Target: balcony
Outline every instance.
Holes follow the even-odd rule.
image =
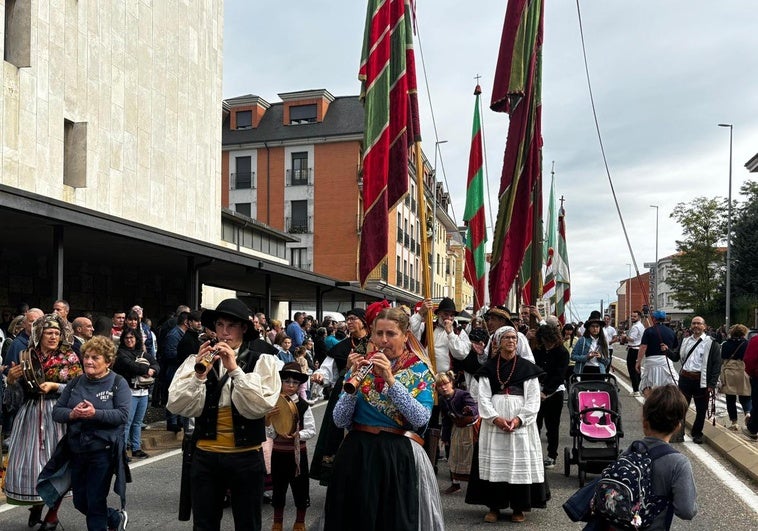
[[[397,232],[397,241],[398,243],[402,243],[404,234],[402,228],[398,227]]]
[[[288,233],[295,234],[307,234],[312,233],[312,219],[310,216],[306,218],[296,217],[292,218],[288,217],[285,220],[286,229]]]
[[[255,179],[256,175],[255,172],[239,172],[230,174],[230,190],[256,189],[256,183]]]
[[[286,175],[285,186],[313,186],[312,172],[312,168],[305,168],[303,169],[290,169],[286,170]]]
[[[397,272],[397,280],[396,284],[398,287],[402,287],[403,285],[404,276],[403,275],[401,272]]]
[[[404,245],[407,249],[409,247],[410,243],[410,237],[408,233],[405,233],[404,236]]]

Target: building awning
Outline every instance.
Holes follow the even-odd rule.
[[[386,298],[384,293],[372,289],[364,290],[357,286],[329,277],[232,250],[222,246],[175,234],[139,223],[0,184],[0,247],[32,249],[52,255],[56,252],[56,242],[63,246],[64,266],[67,257],[76,256],[100,265],[123,264],[138,257],[141,268],[153,271],[157,274],[189,277],[196,274],[200,283],[221,287],[264,298],[268,292],[274,301],[314,300],[320,295],[322,302],[369,302]]]

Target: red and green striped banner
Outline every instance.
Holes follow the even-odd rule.
[[[557,251],[554,256],[554,265],[556,285],[555,302],[556,300],[555,314],[563,325],[566,321],[566,307],[570,300],[570,273],[566,240],[565,211],[561,205],[559,212],[558,219],[558,240]]]
[[[408,145],[419,138],[416,93],[415,63],[413,51],[412,9],[410,0],[369,0],[368,5],[359,78],[362,82],[361,96],[364,102],[365,115],[363,165],[363,210],[359,262],[359,279],[363,286],[370,273],[384,260],[388,250],[388,212],[408,191]]]
[[[543,0],[509,0],[506,13],[491,103],[492,110],[510,113],[510,118],[498,199],[498,211],[494,233],[489,284],[490,304],[495,305],[504,303],[533,241],[534,215],[540,216],[542,196],[537,192],[541,178],[541,54],[543,30]],[[523,286],[531,286],[531,273],[525,273],[523,280]]]
[[[484,201],[484,185],[482,136],[479,111],[481,88],[477,85],[474,92],[475,98],[475,106],[467,181],[467,190],[465,210],[463,218],[467,228],[466,239],[465,279],[474,287],[474,312],[483,306],[485,301],[486,245],[487,240],[486,233]]]

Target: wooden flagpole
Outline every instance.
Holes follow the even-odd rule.
[[[414,143],[414,156],[416,169],[418,216],[420,225],[422,286],[423,295],[424,299],[431,299],[431,273],[429,255],[429,240],[427,237],[427,213],[426,206],[424,165],[420,140]],[[434,341],[433,312],[429,311],[426,315],[425,331],[427,342],[426,348],[431,365],[431,372],[436,375],[436,361],[434,353]],[[433,189],[432,196],[434,197],[437,191]],[[435,223],[434,218],[431,223]]]

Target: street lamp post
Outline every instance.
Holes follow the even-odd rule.
[[[726,270],[726,301],[725,324],[728,331],[730,326],[731,304],[731,243],[732,221],[732,158],[733,136],[733,124],[722,123],[717,125],[720,127],[729,127],[729,164],[728,187],[728,208],[727,247]]]
[[[659,205],[650,205],[650,207],[656,209],[655,239],[655,265],[654,290],[654,299],[652,302],[652,308],[657,309],[658,281],[658,253],[659,245],[658,247],[659,239]]]
[[[439,140],[435,142],[433,173],[434,179],[433,188],[431,192],[433,200],[431,235],[431,250],[432,258],[431,262],[432,274],[432,280],[434,277],[434,273],[436,270],[436,254],[435,250],[436,242],[435,243],[436,235],[436,220],[437,200],[437,196],[436,192],[437,188],[437,157],[440,150],[439,145],[449,142],[446,140]],[[432,292],[432,297],[437,296],[438,295]],[[418,215],[425,215],[425,212]]]

